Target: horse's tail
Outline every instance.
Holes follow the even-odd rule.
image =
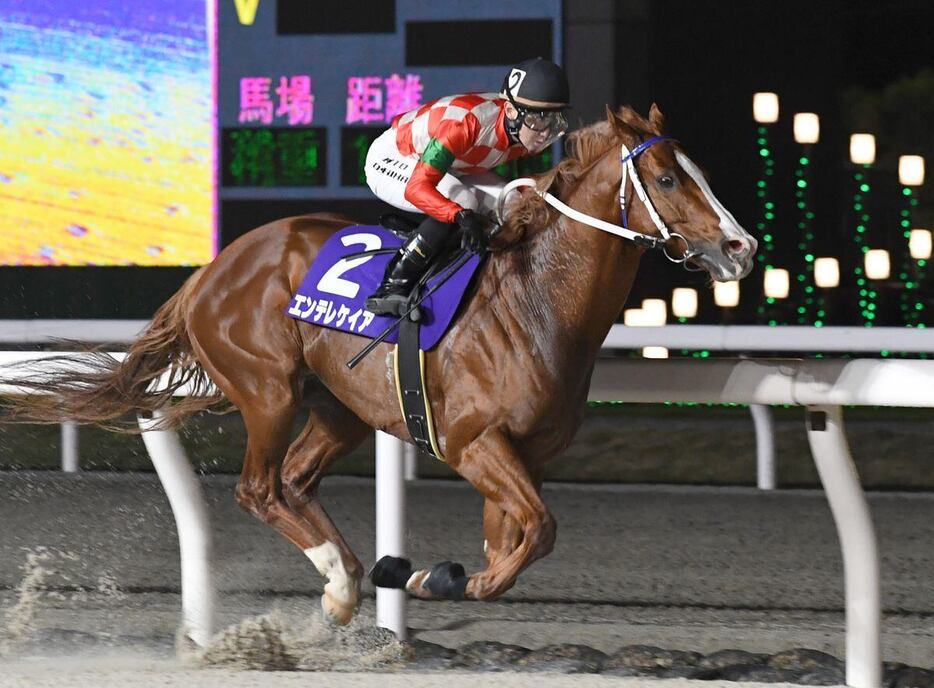
[[[148,415],[159,409],[158,429],[173,427],[195,412],[219,408],[224,402],[224,397],[213,385],[195,356],[187,330],[185,312],[190,295],[200,276],[200,269],[156,312],[149,326],[129,348],[121,361],[99,348],[85,348],[78,353],[41,359],[0,369],[0,377],[17,391],[0,401],[6,412],[0,418],[0,422],[55,423],[70,421],[97,425],[120,432],[138,432],[138,427],[132,414]],[[171,403],[173,394],[186,385],[186,395]]]

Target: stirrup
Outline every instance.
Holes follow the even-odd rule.
[[[368,311],[377,315],[387,315],[400,316],[406,310],[409,299],[408,294],[390,293],[380,296],[378,292],[368,297],[365,301],[365,307]]]

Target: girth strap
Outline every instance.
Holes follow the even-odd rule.
[[[419,345],[420,323],[406,318],[400,323],[398,340],[394,354],[394,375],[400,407],[410,434],[417,447],[443,461],[445,461],[436,440],[433,421],[424,383],[424,352]]]

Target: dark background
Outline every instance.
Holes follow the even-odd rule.
[[[759,169],[751,107],[753,92],[771,90],[780,95],[782,118],[771,128],[779,175],[773,183],[780,208],[774,227],[793,226],[793,220],[780,214],[791,190],[790,162],[797,153],[791,134],[792,113],[802,111],[818,112],[821,118],[821,142],[814,150],[813,203],[818,254],[840,255],[839,246],[852,244],[850,228],[844,223],[849,191],[845,167],[849,134],[843,96],[852,86],[875,90],[934,65],[934,43],[928,35],[934,23],[934,4],[928,0],[824,0],[820,2],[757,0],[694,0],[591,2],[569,0],[565,5],[565,62],[571,77],[576,117],[583,123],[602,117],[603,103],[631,104],[643,113],[656,101],[668,118],[669,130],[682,141],[693,158],[710,173],[715,192],[743,225],[753,229],[759,211],[754,192]],[[15,268],[0,268],[0,318],[146,318],[180,286],[192,268]],[[340,211],[372,221],[386,207],[377,201],[253,202],[227,202],[222,213],[221,237],[228,239],[274,218],[318,210]],[[631,300],[669,295],[672,285],[704,285],[704,278],[685,275],[656,256],[646,256]],[[730,315],[733,322],[754,322],[753,303],[745,296],[739,311]],[[721,322],[722,315],[709,304],[701,311],[700,322]],[[777,232],[777,253],[789,259],[795,248]],[[879,242],[894,229],[881,218],[872,229]],[[885,155],[886,141],[878,140],[879,156]],[[761,273],[749,278],[761,285]],[[468,45],[462,59],[471,60]]]

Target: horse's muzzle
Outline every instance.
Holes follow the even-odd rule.
[[[715,281],[730,281],[742,279],[748,275],[753,266],[753,258],[758,246],[757,242],[752,236],[747,235],[723,240],[719,245],[711,243],[701,248],[700,253],[691,259],[704,268]]]

